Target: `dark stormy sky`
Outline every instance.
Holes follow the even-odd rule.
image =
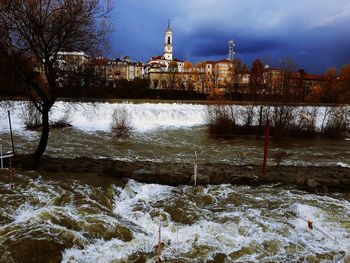
[[[281,59],[289,55],[298,67],[313,73],[320,73],[325,71],[328,67],[335,66],[339,69],[343,64],[350,63],[350,0],[345,0],[179,0],[114,0],[114,8],[112,17],[114,32],[111,37],[112,58],[116,53],[122,56],[129,55],[134,59],[146,62],[151,56],[163,54],[163,35],[169,18],[173,30],[174,38],[174,57],[195,63],[202,60],[218,60],[227,57],[228,49],[228,40],[233,39],[236,45],[236,57],[241,58],[249,67],[255,58],[260,58],[274,66],[278,66]]]

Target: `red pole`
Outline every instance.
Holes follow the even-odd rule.
[[[268,152],[269,136],[269,121],[267,118],[265,126],[265,139],[264,152],[263,169],[263,175],[266,175],[266,170],[267,156]]]

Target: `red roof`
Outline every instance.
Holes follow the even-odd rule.
[[[152,62],[147,65],[153,66],[164,67],[166,67],[166,66],[160,63],[156,62]]]
[[[292,73],[292,78],[302,78],[303,80],[318,81],[322,81],[326,79],[322,76],[305,73],[305,74],[296,73]]]
[[[303,79],[312,80],[324,80],[324,77],[322,76],[309,74],[305,74],[304,76],[303,74]]]
[[[160,55],[158,56],[151,57],[151,60],[167,60],[164,58],[165,57]],[[178,62],[185,62],[182,60],[174,58],[173,61]]]
[[[183,62],[185,61],[174,58],[173,61],[178,62]]]
[[[160,56],[155,56],[150,59],[152,60],[162,60],[165,58],[163,56],[159,55]]]
[[[91,60],[91,63],[94,65],[107,65],[108,63],[108,59],[104,58],[95,58]]]

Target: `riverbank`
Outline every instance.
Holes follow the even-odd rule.
[[[241,166],[222,163],[199,163],[198,168],[197,185],[217,185],[221,184],[248,185],[256,186],[266,184],[277,184],[293,186],[299,189],[305,190],[317,193],[338,192],[346,192],[350,193],[350,168],[343,167],[319,166],[268,166],[266,175],[262,175],[261,167],[257,165],[243,165]],[[193,164],[187,163],[175,163],[165,162],[161,163],[141,161],[131,162],[107,159],[96,159],[81,157],[73,159],[57,158],[46,156],[40,161],[34,161],[26,155],[18,156],[14,164],[15,168],[28,171],[33,170],[43,174],[57,175],[60,174],[82,174],[102,176],[108,176],[124,180],[133,179],[140,182],[174,186],[183,185],[193,185]]]

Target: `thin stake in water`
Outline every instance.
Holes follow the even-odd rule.
[[[194,184],[196,187],[197,183],[197,176],[198,166],[197,157],[197,153],[195,150],[195,156],[194,171]]]

